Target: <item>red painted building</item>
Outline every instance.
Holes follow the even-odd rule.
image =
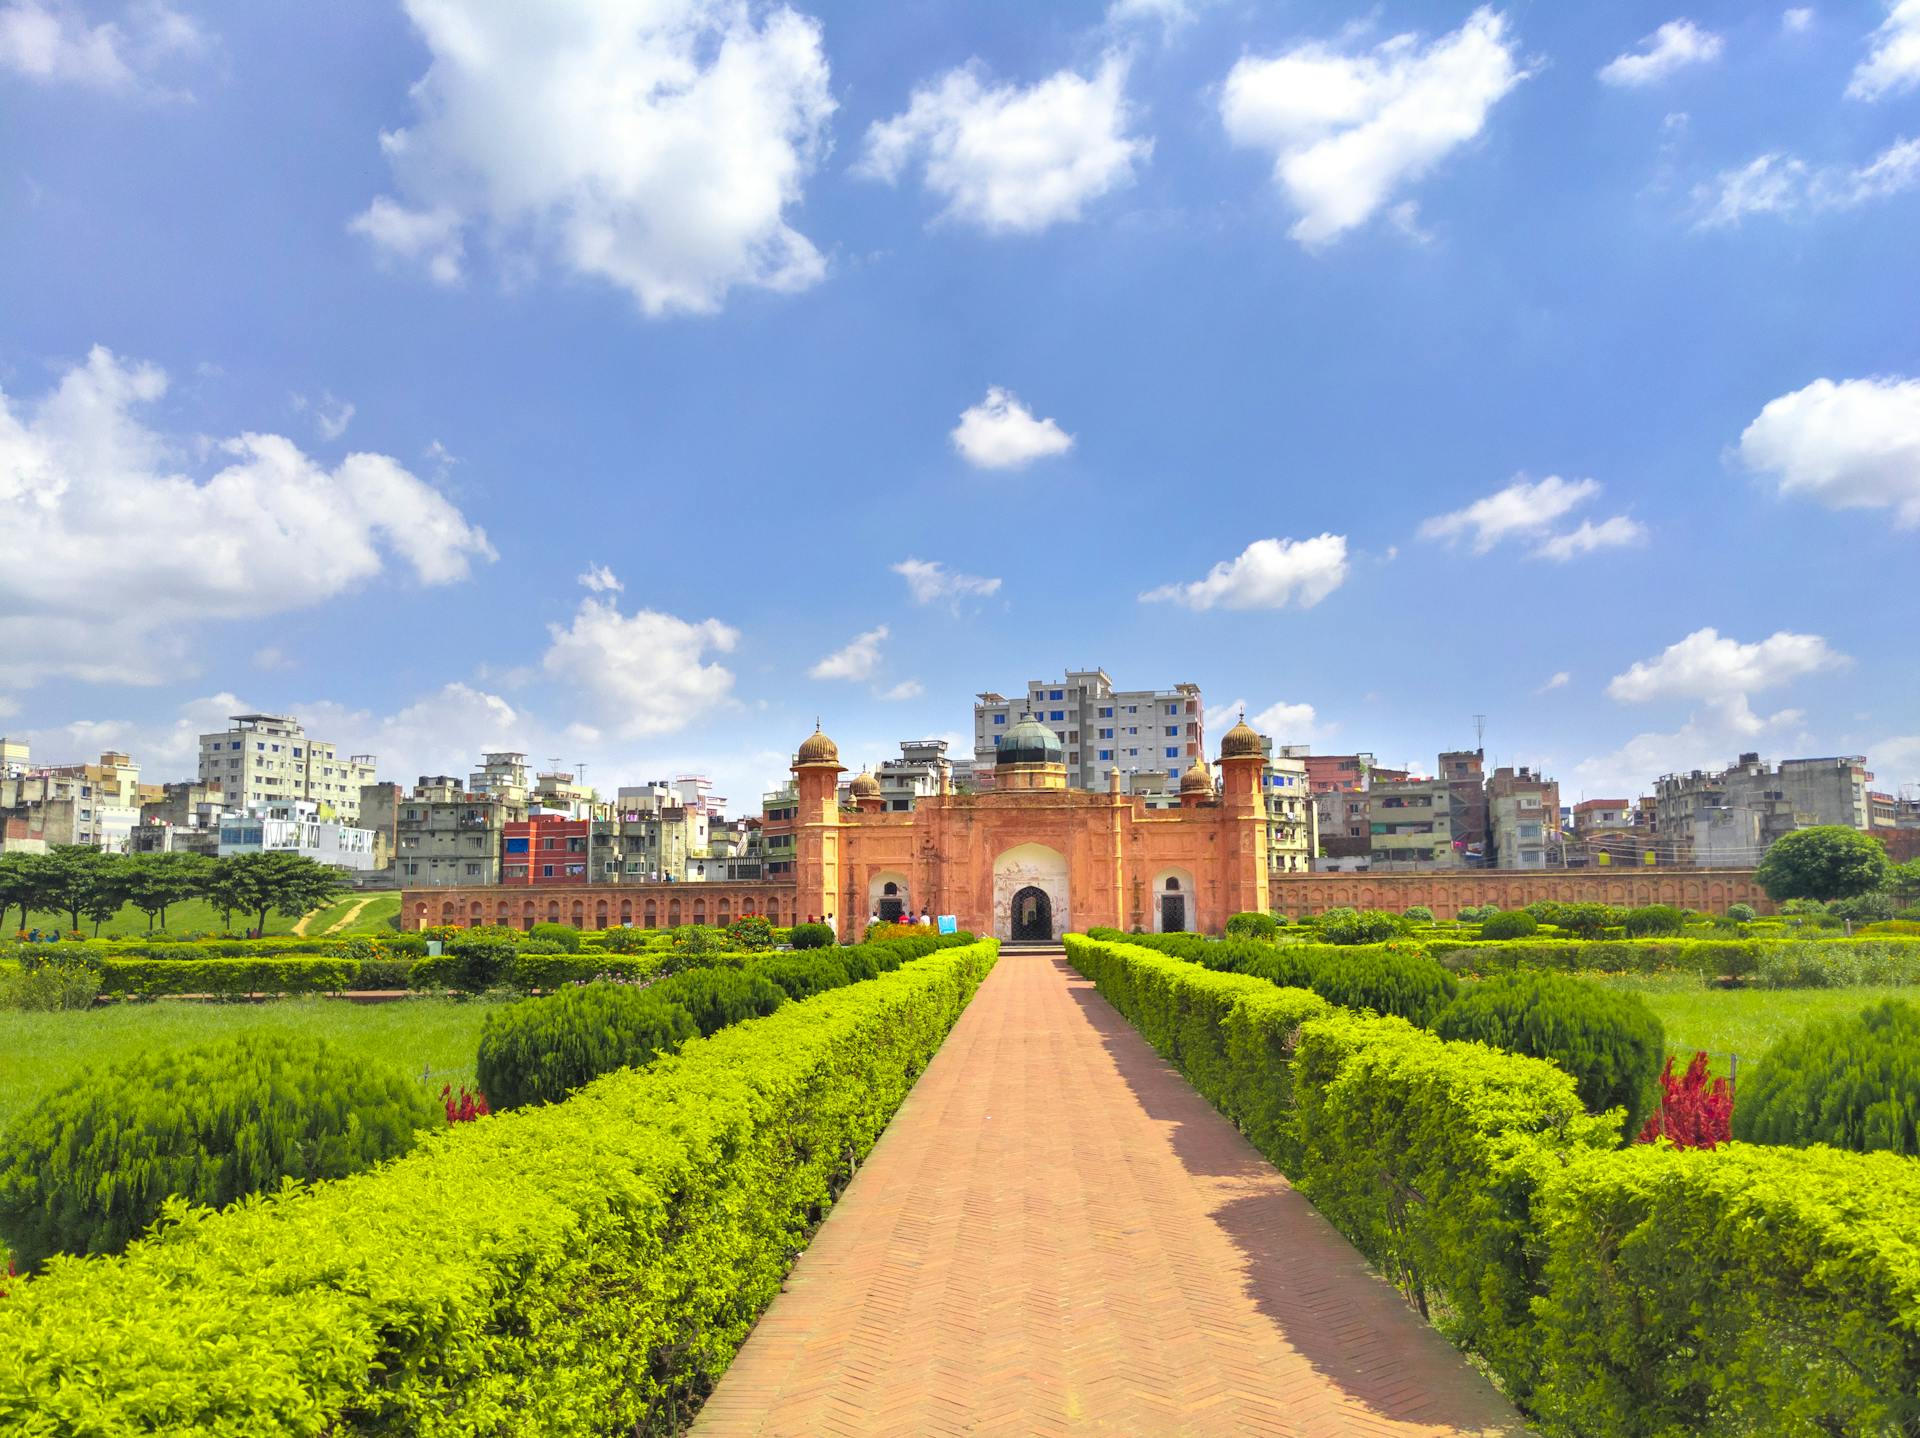
[[[506,886],[527,886],[586,885],[589,881],[590,821],[554,815],[534,815],[523,821],[505,823],[503,830],[501,866],[501,883]]]

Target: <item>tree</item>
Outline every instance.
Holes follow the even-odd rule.
[[[1889,882],[1889,888],[1896,900],[1903,904],[1920,904],[1920,857],[1892,867]]]
[[[1763,856],[1755,878],[1775,902],[1798,898],[1830,901],[1874,892],[1885,886],[1892,867],[1882,843],[1866,834],[1843,825],[1825,825],[1796,830],[1775,841]]]
[[[90,916],[113,896],[112,908],[107,911],[107,918],[120,907],[115,892],[115,867],[113,857],[91,846],[70,844],[52,847],[37,871],[41,877],[32,900],[34,908],[66,913],[70,920],[69,929],[78,931],[83,916]]]
[[[213,861],[200,854],[179,852],[129,856],[122,871],[122,888],[127,900],[147,915],[150,933],[157,918],[159,928],[166,928],[166,914],[169,906],[186,900],[201,892]]]
[[[27,927],[30,909],[40,900],[43,887],[44,855],[19,852],[0,854],[0,921],[4,921],[6,911],[17,906],[20,911],[19,929],[23,930]]]
[[[263,933],[267,917],[273,911],[294,919],[329,903],[348,887],[336,870],[300,855],[268,852],[236,855],[219,860],[201,891],[221,912],[229,927],[233,911],[254,915],[256,932]]]

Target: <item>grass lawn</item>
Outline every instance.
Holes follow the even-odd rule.
[[[400,902],[399,891],[377,891],[371,894],[351,895],[312,914],[305,930],[310,935],[322,935],[332,924],[342,919],[363,898],[368,901],[352,923],[340,930],[340,936],[396,932]],[[170,906],[167,915],[167,930],[175,935],[200,934],[219,936],[227,932],[220,913],[202,900],[190,900]],[[101,937],[142,937],[150,931],[147,916],[129,904],[99,928]],[[67,929],[68,915],[33,911],[26,927],[58,932]],[[278,914],[270,914],[265,931],[270,935],[291,933],[297,921]],[[233,933],[242,934],[252,921],[252,915],[233,915]],[[9,910],[5,921],[9,936],[18,920],[18,910]],[[93,930],[91,923],[83,922],[80,932],[91,937]]]
[[[0,1011],[0,1131],[24,1105],[75,1076],[138,1050],[189,1045],[267,1029],[284,1029],[323,1036],[371,1059],[390,1063],[416,1075],[431,1069],[430,1084],[436,1092],[443,1083],[471,1082],[480,1025],[490,1006],[486,1002],[420,998],[371,1005],[313,996],[255,1004],[161,1000],[55,1013]]]
[[[1854,1014],[1883,998],[1900,998],[1920,1003],[1920,989],[1910,986],[1869,986],[1821,989],[1709,988],[1693,975],[1668,974],[1660,975],[1589,975],[1595,982],[1640,993],[1664,1024],[1668,1047],[1683,1066],[1698,1049],[1710,1052],[1714,1074],[1727,1074],[1730,1054],[1738,1054],[1743,1066],[1762,1061],[1765,1053],[1780,1038],[1814,1020]]]

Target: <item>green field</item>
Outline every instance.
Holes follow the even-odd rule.
[[[1761,1061],[1769,1048],[1787,1034],[1814,1020],[1852,1015],[1885,998],[1920,1001],[1920,991],[1910,986],[1868,986],[1816,989],[1708,988],[1697,976],[1677,974],[1654,975],[1589,975],[1595,982],[1640,993],[1664,1024],[1668,1049],[1683,1065],[1699,1049],[1712,1055],[1712,1071],[1719,1076],[1728,1073],[1730,1055],[1738,1055],[1742,1065]]]
[[[105,1006],[81,1012],[0,1012],[0,1131],[21,1107],[70,1078],[139,1050],[189,1045],[267,1029],[291,1030],[326,1037],[371,1059],[388,1062],[416,1075],[430,1069],[432,1087],[472,1080],[479,1027],[490,1006],[486,1002],[416,998],[372,1005],[319,997],[250,1004],[166,1000]]]
[[[352,895],[309,916],[305,933],[321,935],[363,899],[368,901],[355,920],[340,931],[341,935],[386,933],[396,931],[400,900],[399,891],[381,891],[366,895]],[[190,900],[169,907],[166,928],[175,935],[200,934],[219,936],[227,931],[219,912],[201,900]],[[128,904],[112,919],[101,924],[100,937],[138,937],[150,932],[146,914]],[[27,927],[57,932],[67,929],[68,915],[36,911],[31,913]],[[278,914],[270,914],[265,930],[270,935],[291,933],[297,921]],[[234,933],[242,933],[251,921],[251,916],[233,915]],[[18,910],[10,910],[5,921],[9,927],[17,923]],[[81,933],[92,936],[93,925],[83,922]]]

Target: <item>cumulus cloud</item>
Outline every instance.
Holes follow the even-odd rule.
[[[905,578],[914,602],[924,605],[940,602],[957,603],[964,598],[986,598],[998,593],[1002,584],[1002,579],[977,576],[947,570],[939,561],[924,561],[911,557],[891,566],[891,570]]]
[[[877,697],[883,701],[894,702],[909,700],[921,696],[924,692],[924,685],[918,679],[908,678],[878,693]]]
[[[544,674],[571,687],[581,707],[581,717],[620,738],[629,739],[674,732],[703,717],[729,699],[734,675],[709,655],[731,653],[738,639],[738,631],[716,619],[690,622],[662,612],[644,609],[622,614],[615,601],[589,597],[582,600],[569,625],[549,624],[551,642],[540,662]]]
[[[972,224],[990,233],[1031,233],[1081,218],[1088,203],[1134,182],[1134,166],[1148,159],[1153,143],[1128,133],[1131,116],[1124,95],[1127,65],[1122,56],[1109,55],[1091,79],[1066,69],[1030,87],[992,85],[977,62],[915,89],[907,111],[869,127],[864,156],[853,173],[892,184],[918,159],[924,186],[944,203],[941,219]]]
[[[63,0],[14,0],[0,7],[0,71],[9,71],[41,83],[70,83],[104,89],[132,90],[150,86],[157,72],[169,62],[198,54],[207,48],[208,37],[192,19],[156,0],[140,0],[122,7],[119,19],[90,22],[77,5]]]
[[[1786,709],[1764,716],[1755,713],[1743,694],[1703,703],[1677,730],[1640,733],[1616,750],[1575,763],[1562,789],[1573,794],[1632,796],[1649,793],[1658,776],[1698,769],[1721,769],[1735,760],[1740,752],[1765,744],[1796,744],[1805,715],[1798,709]]]
[[[1272,152],[1274,181],[1301,215],[1289,233],[1308,246],[1327,244],[1389,205],[1404,187],[1421,179],[1451,152],[1479,135],[1493,106],[1524,78],[1502,14],[1481,7],[1456,30],[1424,44],[1414,35],[1402,33],[1366,51],[1350,52],[1314,41],[1268,58],[1244,57],[1233,66],[1223,88],[1219,110],[1228,136],[1236,144]]]
[[[1920,525],[1920,379],[1887,377],[1834,381],[1824,378],[1769,402],[1741,435],[1738,455],[1750,470],[1773,477],[1782,495],[1804,495],[1836,509],[1886,508],[1902,528]]]
[[[1607,692],[1615,700],[1637,703],[1663,699],[1721,700],[1777,686],[1804,676],[1845,666],[1851,660],[1831,648],[1821,636],[1780,631],[1759,642],[1742,643],[1709,627],[1694,631],[1650,660],[1638,661],[1610,681]]]
[[[1586,520],[1573,530],[1553,534],[1554,526],[1572,511],[1600,494],[1603,487],[1590,477],[1570,481],[1552,475],[1535,482],[1520,477],[1506,487],[1463,508],[1424,520],[1418,531],[1420,538],[1455,543],[1470,535],[1474,553],[1483,555],[1509,539],[1532,542],[1534,557],[1563,561],[1601,549],[1643,543],[1647,536],[1646,528],[1626,515],[1613,516],[1597,524]]]
[[[1807,7],[1793,7],[1784,11],[1781,18],[1782,28],[1789,33],[1802,33],[1810,29],[1815,17],[1814,9]]]
[[[1797,157],[1780,152],[1764,153],[1746,164],[1725,170],[1694,189],[1695,229],[1735,227],[1751,214],[1787,216],[1849,209],[1891,197],[1920,185],[1920,137],[1896,140],[1865,165],[1854,167],[1839,165],[1812,166]]]
[[[1315,707],[1311,703],[1278,701],[1254,713],[1245,700],[1237,698],[1227,704],[1207,706],[1205,717],[1206,729],[1217,738],[1244,716],[1251,726],[1274,741],[1276,746],[1305,743],[1325,738],[1337,730],[1338,725],[1320,723]]]
[[[1140,595],[1144,602],[1172,601],[1201,612],[1217,607],[1230,609],[1277,609],[1293,605],[1310,609],[1338,588],[1349,575],[1346,537],[1327,533],[1305,540],[1270,538],[1254,541],[1238,557],[1218,563],[1198,581],[1165,585]]]
[[[1641,49],[1620,54],[1599,70],[1598,77],[1603,83],[1623,87],[1642,87],[1657,84],[1686,66],[1711,62],[1721,55],[1724,44],[1721,35],[1701,29],[1683,18],[1664,23],[1651,35],[1641,40]]]
[[[1853,71],[1846,93],[1849,97],[1867,101],[1875,101],[1910,90],[1920,83],[1920,0],[1895,0],[1885,21],[1873,32],[1870,52]]]
[[[495,557],[485,535],[442,495],[385,454],[353,453],[329,469],[282,436],[249,432],[211,447],[224,462],[203,482],[182,470],[169,440],[146,424],[141,413],[164,396],[168,379],[157,366],[126,362],[98,346],[37,402],[21,406],[0,393],[0,650],[11,657],[5,677],[23,683],[54,673],[82,679],[158,683],[181,660],[181,627],[207,619],[252,618],[307,607],[358,587],[384,570],[388,556],[399,557],[425,585],[465,579],[473,562]],[[82,574],[86,583],[53,579]]]
[[[1567,671],[1557,671],[1543,684],[1534,693],[1542,694],[1566,687],[1571,683],[1571,674]]]
[[[1068,452],[1074,442],[1074,436],[1062,430],[1052,417],[1037,420],[1010,390],[990,386],[983,401],[965,410],[950,437],[957,451],[975,468],[1018,469],[1036,459]]]
[[[1876,774],[1876,785],[1883,791],[1920,790],[1920,734],[1908,736],[1891,736],[1872,745],[1868,751],[1869,764]]]
[[[1190,24],[1211,0],[1111,0],[1106,10],[1106,20],[1110,27],[1123,28],[1145,25],[1157,25],[1163,36]]]
[[[811,678],[825,680],[865,681],[873,675],[879,664],[881,643],[888,638],[889,630],[885,624],[858,635],[845,646],[815,663],[808,671]]]
[[[577,577],[577,582],[594,593],[617,593],[622,591],[624,587],[622,583],[607,565],[597,564],[591,566]]]
[[[533,256],[628,291],[646,314],[712,311],[738,286],[792,292],[817,282],[826,272],[822,255],[787,219],[824,150],[833,103],[819,24],[787,7],[762,12],[738,0],[662,0],[639,8],[580,0],[554,0],[538,5],[479,5],[446,0],[406,0],[406,8],[431,55],[430,65],[411,90],[415,122],[380,138],[399,194],[378,196],[351,224],[384,253],[421,264],[442,284],[461,280],[468,237],[481,236],[519,269]]]

